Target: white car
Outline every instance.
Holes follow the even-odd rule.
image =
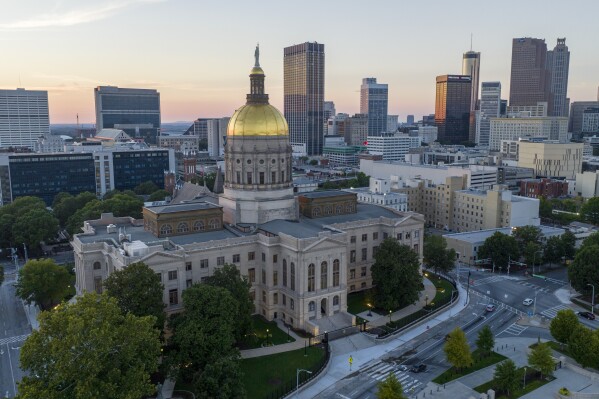
[[[529,298],[527,298],[523,300],[523,305],[528,306],[529,306],[534,303],[533,299]]]

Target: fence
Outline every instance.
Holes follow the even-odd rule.
[[[323,343],[327,343],[331,341],[353,335],[365,330],[365,324],[361,324],[357,325],[344,327],[336,330],[326,332],[313,337],[309,337],[309,346],[317,345]]]
[[[311,372],[311,375],[302,371],[299,375],[289,379],[269,393],[264,399],[278,399],[283,398],[317,377],[327,367],[330,357],[330,348],[328,342],[323,342],[322,345],[325,352],[324,356],[318,364],[307,370]]]

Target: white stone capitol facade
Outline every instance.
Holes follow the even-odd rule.
[[[181,293],[184,289],[212,275],[215,269],[227,263],[235,264],[250,281],[256,312],[271,320],[278,317],[289,325],[314,333],[327,329],[347,326],[352,320],[347,312],[347,293],[371,288],[371,268],[377,248],[386,237],[393,238],[411,247],[422,257],[424,220],[421,215],[377,206],[357,203],[356,194],[340,191],[320,191],[294,196],[292,185],[292,162],[287,123],[281,113],[268,103],[268,95],[264,94],[264,73],[257,62],[250,74],[251,91],[244,106],[237,110],[229,122],[225,152],[225,190],[216,203],[201,201],[143,208],[143,221],[104,214],[101,219],[84,222],[83,233],[75,235],[72,244],[74,249],[78,291],[101,291],[103,282],[113,271],[122,269],[134,262],[143,261],[159,274],[164,287],[164,300],[167,312],[176,312],[182,309]]]

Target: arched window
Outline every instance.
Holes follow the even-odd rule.
[[[295,266],[293,262],[291,262],[290,267],[290,286],[291,290],[295,290]]]
[[[332,207],[328,205],[327,205],[324,210],[324,214],[327,215],[331,215],[332,213]]]
[[[161,235],[165,235],[172,234],[172,226],[169,224],[165,224],[161,226],[160,233]]]
[[[334,296],[333,301],[333,306],[338,306],[339,304],[339,296]]]
[[[284,258],[282,263],[283,265],[283,286],[286,287],[287,287],[287,263],[285,259]]]
[[[209,221],[209,228],[212,229],[216,229],[220,228],[220,222],[215,218],[214,218]]]
[[[350,212],[350,213],[354,211],[354,205],[352,204],[348,204],[346,207],[346,212]]]
[[[101,263],[98,261],[97,261],[93,263],[93,270],[100,270],[101,268]]]
[[[328,278],[328,265],[326,261],[323,261],[321,264],[321,289],[326,289],[328,285],[327,276]]]
[[[309,304],[309,311],[315,311],[315,302],[313,301],[312,300]]]
[[[340,273],[340,264],[338,259],[335,259],[333,262],[333,286],[336,287],[340,285],[339,283]]]
[[[203,221],[199,220],[194,223],[193,228],[194,231],[203,231],[205,230],[205,226]]]
[[[178,224],[177,229],[177,233],[185,233],[189,231],[189,228],[187,223],[186,222],[182,222]]]
[[[311,263],[308,267],[308,287],[307,292],[311,292],[315,290],[315,265]]]
[[[313,217],[317,217],[320,216],[321,210],[320,212],[320,208],[317,207],[313,209],[312,213]]]
[[[343,207],[341,205],[337,205],[336,208],[336,209],[335,213],[338,214],[342,214],[343,212]]]

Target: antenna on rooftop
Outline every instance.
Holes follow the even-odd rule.
[[[473,34],[471,32],[471,40],[470,47],[470,51],[472,51]]]
[[[80,138],[82,137],[82,133],[80,128],[79,119],[78,113],[76,114],[77,128],[77,137]]]

